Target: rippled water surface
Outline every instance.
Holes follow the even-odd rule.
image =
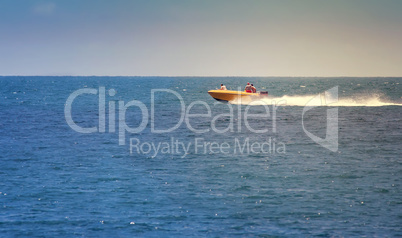
[[[0,235],[5,236],[66,236],[177,237],[182,236],[235,237],[276,236],[283,237],[318,236],[402,236],[402,162],[401,158],[402,126],[402,78],[212,78],[90,77],[0,77]],[[266,109],[261,102],[254,106],[218,103],[206,93],[223,83],[230,89],[243,88],[248,81],[254,83],[259,90],[270,91]],[[313,141],[306,131],[324,139],[327,131],[327,111],[337,109],[338,146],[336,151],[331,151]],[[337,103],[317,106],[306,112],[303,107],[315,96],[337,86]],[[94,133],[79,133],[66,122],[66,106],[69,96],[80,89],[87,93],[77,96],[71,105],[71,120],[81,128],[96,128]],[[104,87],[105,112],[99,111],[99,100]],[[187,115],[199,114],[192,117],[183,118],[183,107]],[[246,118],[246,113],[263,116]],[[102,114],[105,121],[104,133],[102,129]],[[152,94],[150,89],[162,89]],[[156,133],[169,128],[169,132]],[[95,94],[90,94],[87,89],[92,89]]]

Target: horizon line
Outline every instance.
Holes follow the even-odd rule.
[[[274,75],[268,76],[238,76],[234,75],[230,76],[231,75],[225,76],[216,76],[212,75],[208,76],[190,75],[179,76],[159,75],[0,75],[0,77],[162,77],[169,78],[178,77],[182,78],[186,77],[199,78],[205,78],[209,77],[222,78],[236,77],[237,78],[248,78],[252,77],[259,78],[402,78],[402,76],[345,76],[347,75],[339,76],[272,76]]]

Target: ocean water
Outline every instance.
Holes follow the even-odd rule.
[[[96,237],[298,237],[323,236],[334,237],[383,237],[402,236],[402,78],[241,78],[143,77],[0,77],[0,237],[40,237],[73,236]],[[206,93],[223,83],[230,89],[242,89],[248,81],[254,84],[258,90],[269,91],[269,98],[248,104],[243,102],[219,103]]]

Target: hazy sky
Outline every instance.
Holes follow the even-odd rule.
[[[402,76],[402,0],[196,0],[140,0],[29,0],[0,0],[0,75],[97,75],[170,76]]]

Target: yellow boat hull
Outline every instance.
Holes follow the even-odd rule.
[[[263,97],[265,97],[269,94],[263,95],[262,95],[258,93],[248,93],[243,91],[223,90],[211,90],[207,92],[215,99],[219,101],[229,102],[232,101],[245,100],[249,101],[250,100],[259,99]]]

